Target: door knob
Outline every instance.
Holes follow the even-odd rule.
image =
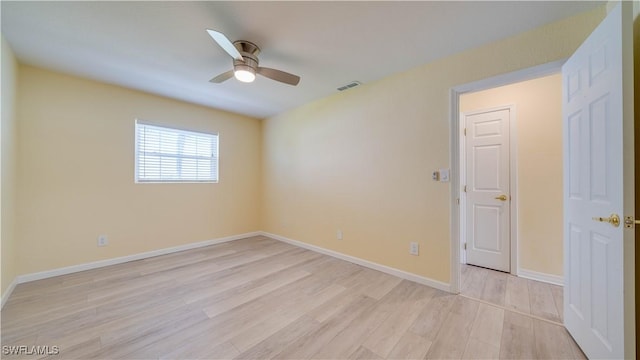
[[[495,197],[496,200],[505,201],[508,199],[506,195],[502,194],[504,195],[502,195]]]
[[[608,223],[615,227],[619,227],[620,223],[620,218],[617,214],[613,214],[609,216],[611,217],[606,218],[600,217],[593,217],[592,219],[595,221]]]

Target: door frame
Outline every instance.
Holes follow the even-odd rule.
[[[464,116],[500,110],[509,110],[509,194],[510,198],[509,207],[509,231],[510,257],[509,272],[514,275],[518,273],[517,230],[518,228],[517,219],[518,200],[517,181],[517,146],[516,126],[517,121],[516,108],[516,104],[507,104],[499,106],[480,109],[465,113],[459,112],[459,129],[460,139],[465,139],[464,131],[465,125]],[[460,258],[459,263],[467,263],[466,258],[466,253],[463,252],[467,229],[466,224],[466,193],[460,191],[460,198],[459,212],[460,222],[460,231],[459,244]],[[460,140],[459,160],[460,165],[459,178],[460,188],[466,176],[466,141]]]
[[[451,166],[450,217],[450,251],[451,255],[450,282],[450,292],[456,294],[460,293],[461,277],[461,237],[462,221],[461,212],[462,208],[461,169],[461,145],[463,136],[460,124],[460,118],[461,114],[459,108],[461,95],[466,93],[480,91],[559,73],[566,59],[556,61],[468,83],[456,86],[450,89],[450,152]],[[517,227],[512,227],[511,231],[512,237],[514,230],[517,234]],[[516,215],[511,221],[517,221],[517,208]],[[512,264],[512,272],[518,268]],[[515,257],[517,263],[517,247]],[[511,206],[512,210],[517,207]]]

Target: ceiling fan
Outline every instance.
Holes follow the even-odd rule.
[[[207,29],[208,33],[220,47],[228,53],[233,59],[233,70],[225,72],[211,79],[210,82],[215,83],[221,83],[235,76],[236,79],[243,82],[254,82],[256,74],[287,84],[295,86],[299,83],[300,77],[280,70],[258,66],[259,64],[258,56],[260,49],[257,45],[251,42],[243,40],[238,40],[232,43],[224,34],[214,30]]]

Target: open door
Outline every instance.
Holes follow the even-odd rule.
[[[629,114],[628,88],[625,83],[633,80],[628,65],[627,53],[623,46],[624,33],[632,21],[623,20],[624,16],[630,16],[630,9],[620,9],[630,4],[618,4],[563,66],[564,218],[564,261],[565,265],[564,316],[566,328],[589,358],[631,358],[630,342],[634,342],[629,331],[634,328],[634,316],[628,316],[629,304],[628,283],[629,269],[633,270],[633,258],[625,254],[634,236],[634,229],[624,227],[625,215],[632,215],[634,174],[633,163],[633,136],[628,134],[629,129],[633,130],[633,114]]]

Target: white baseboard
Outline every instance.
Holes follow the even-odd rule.
[[[98,268],[114,265],[137,260],[193,249],[222,243],[232,241],[249,237],[261,235],[261,231],[248,233],[193,243],[167,248],[150,251],[121,257],[103,260],[60,268],[36,273],[21,275],[17,277],[15,282],[18,284],[78,272]]]
[[[544,273],[523,269],[518,269],[518,276],[525,278],[542,282],[549,283],[554,285],[563,286],[564,278],[561,276]]]
[[[281,241],[296,246],[320,253],[369,268],[421,284],[429,286],[443,291],[450,292],[450,284],[424,277],[401,270],[376,263],[320,247],[267,232],[260,232],[261,235]]]
[[[14,278],[14,279],[9,286],[1,296],[0,309],[2,309],[13,291],[18,283],[16,278]]]

